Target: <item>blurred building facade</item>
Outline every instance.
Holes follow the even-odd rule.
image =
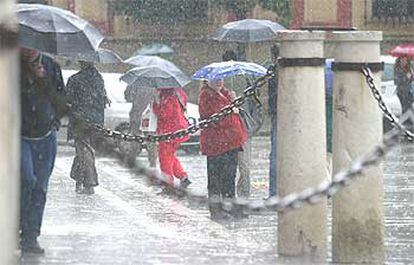
[[[324,0],[293,0],[293,19],[290,27],[297,29],[304,27],[320,27],[343,28],[350,28],[354,27],[358,30],[380,30],[384,32],[384,38],[383,49],[387,49],[390,46],[400,42],[408,41],[412,41],[414,37],[414,1],[410,0],[332,0],[328,1]]]

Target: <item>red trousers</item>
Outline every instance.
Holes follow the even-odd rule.
[[[187,174],[182,167],[181,164],[175,154],[179,147],[179,143],[173,142],[159,142],[158,150],[159,156],[160,167],[161,171],[165,174],[169,183],[173,183],[173,176],[181,180],[186,178]]]

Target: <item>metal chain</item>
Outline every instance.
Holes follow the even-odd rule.
[[[210,125],[218,122],[227,116],[233,113],[235,109],[241,107],[245,103],[246,99],[255,95],[257,89],[265,85],[268,78],[274,75],[275,71],[275,66],[272,66],[267,69],[267,74],[259,78],[250,86],[244,90],[242,95],[234,99],[230,105],[224,107],[218,112],[203,120],[198,123],[189,126],[188,128],[176,131],[171,133],[159,135],[148,135],[144,136],[140,135],[126,134],[107,128],[105,128],[101,125],[95,123],[91,123],[88,119],[85,119],[81,112],[72,112],[72,115],[76,116],[85,121],[88,126],[89,126],[99,133],[106,137],[117,139],[129,142],[137,142],[141,143],[148,142],[153,142],[168,141],[183,137],[189,134],[193,134],[202,129],[206,128]]]
[[[410,141],[414,141],[414,134],[410,131],[402,124],[401,124],[399,120],[396,116],[392,114],[387,106],[383,100],[381,93],[376,87],[372,73],[371,69],[370,68],[366,66],[367,67],[363,67],[362,72],[365,77],[367,85],[368,85],[371,91],[373,96],[377,102],[380,109],[384,115],[386,117],[393,127],[401,131],[406,138]]]
[[[367,83],[371,90],[380,107],[394,125],[397,128],[384,136],[382,145],[376,147],[361,159],[356,161],[349,169],[338,173],[333,177],[331,181],[326,180],[314,188],[309,188],[297,193],[290,194],[281,198],[277,197],[272,197],[266,200],[249,200],[240,198],[220,200],[208,198],[207,196],[194,193],[188,190],[184,190],[179,188],[173,188],[167,184],[161,175],[155,171],[149,171],[145,169],[141,169],[140,173],[142,173],[158,184],[166,186],[177,195],[184,197],[191,201],[209,204],[220,204],[223,209],[230,210],[234,208],[246,212],[259,212],[276,211],[281,212],[300,208],[306,205],[316,204],[328,195],[332,196],[361,174],[367,169],[372,166],[378,165],[391,148],[399,144],[399,136],[404,135],[411,140],[414,138],[411,132],[407,130],[399,123],[397,118],[389,111],[382,99],[380,92],[376,88],[372,74],[370,69],[366,67],[362,71],[367,80]]]
[[[412,140],[413,136],[411,132],[406,130],[390,112],[383,101],[381,96],[374,83],[371,72],[369,68],[364,68],[363,73],[367,80],[367,83],[387,118],[395,125],[396,129],[385,136],[382,145],[376,147],[361,159],[356,161],[348,170],[341,171],[334,176],[331,181],[324,181],[314,188],[309,188],[297,193],[293,193],[283,197],[274,197],[264,200],[250,200],[238,198],[234,199],[226,199],[222,200],[209,198],[204,195],[195,193],[187,189],[182,189],[178,187],[172,187],[165,179],[159,171],[151,170],[144,168],[138,168],[138,173],[146,176],[151,183],[156,185],[165,186],[170,192],[191,202],[195,202],[209,205],[214,204],[219,204],[223,209],[228,210],[236,209],[247,213],[258,212],[276,211],[281,212],[301,208],[306,205],[311,205],[319,203],[322,199],[329,195],[332,196],[344,187],[370,167],[378,165],[389,150],[398,144],[400,135],[405,135],[408,139]],[[231,105],[222,109],[220,112],[201,122],[196,126],[191,126],[187,129],[174,133],[181,137],[184,132],[196,130],[207,127],[210,123],[218,121],[227,114],[232,113],[232,108],[242,105],[246,97],[253,95],[257,87],[264,85],[265,77],[263,77],[250,87],[244,91],[243,96],[235,99]],[[120,134],[110,135],[110,137],[120,138],[129,141],[136,141],[135,137],[144,140],[142,136],[124,135]],[[163,135],[149,139],[152,140],[163,140]],[[109,130],[104,132],[110,134],[114,131]],[[166,138],[174,136],[171,135],[165,135]],[[99,126],[98,129],[103,130]]]

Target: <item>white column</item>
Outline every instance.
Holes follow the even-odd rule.
[[[332,233],[333,261],[341,263],[359,263],[382,264],[384,259],[384,226],[382,200],[383,196],[383,174],[381,166],[377,166],[366,171],[362,177],[354,181],[333,197],[333,216]],[[334,118],[333,141],[333,173],[349,167],[353,161],[359,158],[381,142],[382,138],[382,116],[376,102],[370,92],[360,71],[336,71],[335,75],[334,88]],[[382,38],[382,32],[336,32],[332,35],[334,44],[334,57],[336,63],[345,62],[359,63],[364,62],[380,62],[380,42]],[[380,87],[380,71],[374,74],[375,83]]]
[[[324,66],[301,66],[280,68],[279,77],[278,100],[278,118],[277,133],[278,139],[277,156],[278,196],[285,196],[317,185],[328,178],[326,166],[325,111],[324,80]],[[290,212],[278,214],[278,255],[298,257],[316,261],[324,261],[326,257],[327,219],[327,202],[326,198],[316,205],[308,206]],[[324,32],[290,31],[280,32],[278,41],[281,43],[280,54],[282,58],[324,58]]]
[[[16,45],[9,34],[6,34],[7,30],[12,28],[11,24],[14,12],[13,7],[14,1],[10,0],[2,0],[0,4],[0,264],[13,264],[17,262],[17,257],[15,254],[17,249],[18,229],[19,224],[18,217],[19,187],[19,169],[20,162],[19,158],[20,114],[18,95],[19,95],[17,61],[18,63],[17,50],[12,46]]]

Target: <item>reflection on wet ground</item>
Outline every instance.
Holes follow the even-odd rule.
[[[208,210],[203,206],[160,194],[159,187],[148,186],[144,178],[124,168],[114,158],[99,158],[97,162],[101,185],[93,196],[78,195],[74,193],[74,183],[68,178],[74,151],[68,147],[61,147],[51,182],[41,241],[47,252],[46,256],[40,257],[27,256],[22,259],[22,264],[261,264],[286,264],[290,263],[277,257],[276,240],[276,233],[277,218],[275,213],[262,216],[254,215],[247,219],[219,224],[210,220]],[[385,176],[385,197],[387,264],[407,264],[414,261],[414,145],[403,144],[392,151],[388,156],[384,164]],[[261,137],[255,139],[254,144],[252,172],[252,197],[257,198],[267,197],[269,138]],[[194,183],[190,186],[193,191],[206,193],[206,162],[203,156],[180,156]],[[146,158],[140,155],[139,160],[146,164]]]

